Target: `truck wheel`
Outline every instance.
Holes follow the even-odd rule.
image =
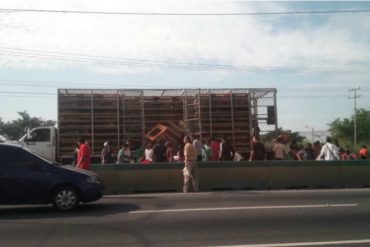
[[[73,188],[69,186],[61,186],[56,189],[53,194],[52,201],[54,208],[59,209],[57,210],[67,211],[75,209],[78,206],[79,202],[79,195],[77,191]]]

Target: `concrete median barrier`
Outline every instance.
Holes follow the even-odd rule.
[[[200,191],[229,190],[250,190],[281,189],[304,188],[357,188],[370,187],[370,160],[368,161],[281,161],[257,162],[198,162],[199,169]],[[92,170],[96,172],[102,179],[106,187],[106,194],[119,194],[157,192],[178,192],[182,191],[183,179],[182,172],[183,164],[177,163],[156,163],[148,165],[132,164],[93,165]]]

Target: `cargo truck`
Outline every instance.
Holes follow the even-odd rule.
[[[197,134],[202,141],[208,138],[226,136],[234,146],[236,151],[243,154],[249,151],[251,135],[277,130],[276,89],[272,88],[240,88],[236,89],[96,89],[58,89],[58,116],[57,127],[39,127],[31,130],[18,141],[49,159],[67,163],[71,161],[76,141],[81,137],[85,137],[91,147],[93,158],[98,161],[104,142],[111,141],[117,149],[129,138],[139,145],[145,141],[146,133],[153,132],[154,126],[172,126],[176,129],[183,129],[183,134],[192,133]]]

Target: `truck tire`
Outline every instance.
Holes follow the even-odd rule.
[[[79,192],[78,194],[77,190],[70,186],[61,186],[56,188],[54,192],[52,197],[52,201],[53,207],[59,210],[64,211],[69,211],[74,209],[79,205],[80,199]]]

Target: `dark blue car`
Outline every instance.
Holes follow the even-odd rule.
[[[88,171],[75,168],[71,166],[67,166],[53,163],[24,147],[10,144],[0,144],[0,204],[52,204],[55,208],[66,211],[73,209],[78,206],[80,202],[90,202],[95,201],[101,198],[103,194],[103,184],[95,173]]]

